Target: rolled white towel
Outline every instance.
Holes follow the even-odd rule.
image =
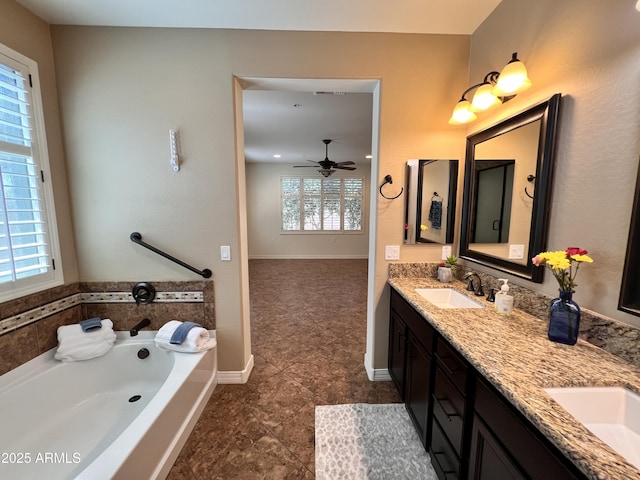
[[[116,337],[111,320],[106,319],[101,321],[102,326],[100,329],[88,332],[83,332],[80,324],[66,325],[58,328],[57,333],[59,345],[54,356],[58,361],[67,362],[86,360],[104,355],[113,347]]]
[[[183,323],[177,320],[171,320],[162,326],[158,331],[155,338],[156,343],[163,343],[169,344],[171,338],[176,329]]]
[[[158,347],[169,350],[186,353],[195,353],[214,348],[216,345],[216,340],[210,337],[209,331],[202,327],[194,327],[188,333],[183,343],[179,345],[169,343],[175,330],[184,322],[176,320],[171,320],[161,327],[155,338],[155,342]]]

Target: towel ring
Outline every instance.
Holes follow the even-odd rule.
[[[400,191],[396,196],[390,197],[386,196],[382,191],[382,189],[387,183],[392,185],[393,181],[391,175],[386,175],[384,178],[384,182],[380,185],[379,192],[382,197],[386,199],[392,200],[397,198],[402,194],[404,189],[403,190],[403,186]]]
[[[527,177],[527,181],[533,183],[535,182],[535,178],[537,178],[533,175],[528,175]],[[526,185],[524,189],[526,195],[530,198],[533,199],[534,199],[533,195],[529,194]]]

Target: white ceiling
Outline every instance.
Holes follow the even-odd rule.
[[[449,34],[471,34],[502,0],[331,0],[46,0],[16,0],[50,24],[108,26],[210,28],[315,31],[378,32]],[[372,84],[360,81],[314,80],[301,81],[282,79],[246,79],[243,96],[245,131],[245,155],[248,162],[281,162],[303,164],[308,160],[319,161],[325,158],[323,139],[331,139],[329,158],[334,161],[365,161],[364,156],[371,153]],[[343,95],[317,94],[312,92],[350,92]],[[273,154],[281,154],[281,159],[274,159]]]
[[[253,29],[276,30],[376,32],[471,34],[502,0],[261,0],[16,0],[50,24],[121,26]]]

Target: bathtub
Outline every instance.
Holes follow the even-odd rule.
[[[166,477],[217,383],[217,357],[215,348],[203,353],[176,353],[156,348],[153,339],[156,332],[144,331],[134,338],[127,332],[117,332],[118,337],[113,349],[102,357],[80,362],[62,363],[55,360],[53,349],[0,377],[0,479],[73,479],[84,480],[129,479],[162,479]],[[137,353],[145,347],[149,352],[148,358],[140,359]]]

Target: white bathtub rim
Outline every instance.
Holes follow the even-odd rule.
[[[191,353],[171,352],[183,361],[175,362],[167,379],[141,413],[96,459],[76,476],[74,480],[94,480],[98,478],[110,478],[114,477],[124,462],[142,439],[141,428],[145,426],[149,428],[149,422],[157,418],[182,385],[183,381],[178,382],[173,372],[177,369],[184,369],[186,364],[191,369],[196,366],[207,352]],[[155,331],[140,332],[138,336],[130,339],[139,340],[154,345]],[[203,390],[208,391],[211,387],[215,387],[217,377],[214,372]],[[119,338],[129,339],[129,332],[118,332]],[[215,339],[215,331],[210,331],[210,335]],[[198,398],[199,403],[202,399],[202,391]],[[176,441],[174,436],[172,444]],[[193,407],[189,414],[192,415]],[[163,456],[167,457],[167,451]]]
[[[152,421],[160,415],[166,405],[178,391],[186,379],[184,370],[193,371],[200,361],[209,351],[196,353],[169,352],[181,360],[174,361],[167,378],[139,416],[134,419],[110,445],[77,475],[76,479],[112,478],[141,440],[146,429],[150,427]],[[177,457],[179,452],[172,451],[178,446],[182,447],[217,383],[217,361],[214,361],[215,369],[201,391],[176,435],[171,441],[169,448],[163,454],[163,459],[155,468],[156,473],[153,478],[165,478],[156,475],[166,475],[172,466],[166,464],[167,460]],[[15,388],[52,368],[63,368],[65,364],[54,358],[56,346],[26,363],[2,375],[2,387],[0,387],[0,395]],[[114,348],[125,343],[130,345],[149,346],[156,348],[154,341],[156,331],[143,331],[133,338],[128,331],[118,331]],[[178,381],[175,370],[181,370],[183,374]],[[216,338],[216,330],[209,330],[211,338]]]

